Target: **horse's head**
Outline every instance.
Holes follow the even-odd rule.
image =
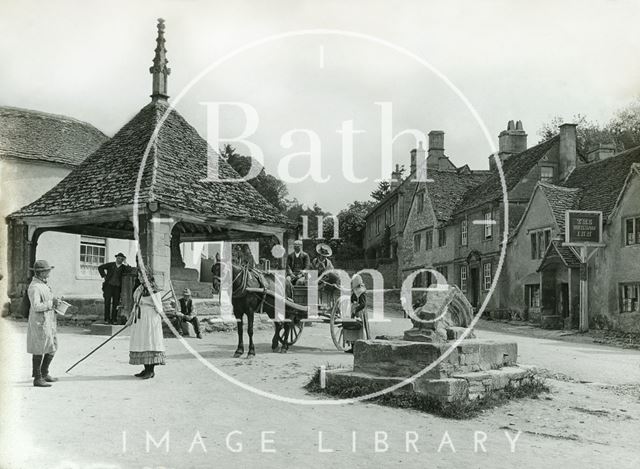
[[[228,274],[228,268],[222,263],[218,261],[212,267],[213,278],[212,287],[217,294],[220,290],[221,284]]]

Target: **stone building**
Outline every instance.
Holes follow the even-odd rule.
[[[547,327],[578,327],[580,262],[574,251],[563,244],[565,228],[565,211],[570,209],[599,211],[603,213],[603,247],[598,248],[587,264],[588,314],[590,326],[594,326],[640,332],[640,146],[612,157],[607,146],[597,158],[590,157],[591,164],[580,165],[559,185],[539,183],[517,228],[509,239],[508,260],[499,295],[500,307],[514,311]]]
[[[466,193],[485,180],[488,175],[486,171],[471,171],[466,166],[460,169],[445,170],[433,169],[428,172],[429,182],[420,182],[416,187],[411,201],[409,213],[405,222],[400,255],[402,277],[406,278],[412,272],[427,267],[436,269],[444,276],[448,283],[456,283],[454,264],[457,236],[456,226],[450,223],[456,208]],[[414,285],[427,286],[431,283],[431,274],[424,272],[415,280]]]
[[[221,182],[208,179],[209,145],[188,122],[168,104],[167,81],[170,70],[167,65],[163,21],[159,19],[157,43],[152,68],[152,87],[151,102],[144,107],[108,141],[103,144],[60,182],[41,197],[9,215],[9,244],[12,248],[9,257],[10,291],[15,299],[25,289],[28,278],[28,268],[39,253],[40,240],[49,232],[61,232],[84,236],[136,240],[140,258],[153,273],[160,287],[168,289],[172,280],[199,282],[196,274],[185,268],[179,245],[186,242],[243,241],[269,237],[286,245],[291,225],[284,215],[267,201],[248,182]],[[219,176],[226,179],[238,179],[238,175],[223,158],[217,158]]]
[[[499,134],[499,154],[490,156],[490,170],[486,172],[471,171],[468,167],[457,171],[455,175],[446,171],[431,171],[434,181],[417,190],[410,213],[404,228],[403,242],[402,269],[404,277],[419,267],[438,268],[448,281],[459,286],[474,307],[479,307],[487,297],[495,278],[507,221],[507,234],[517,225],[536,186],[539,181],[557,182],[566,178],[575,167],[577,158],[575,125],[565,124],[560,128],[560,135],[527,149],[527,136],[520,121],[510,121],[506,129]],[[494,162],[495,157],[501,160],[508,199],[508,220],[505,220],[505,205],[502,182]],[[493,295],[487,302],[487,310],[496,309],[499,303]]]
[[[418,148],[411,150],[409,175],[403,178],[398,164],[391,176],[391,184],[389,193],[370,210],[365,218],[365,229],[363,245],[365,254],[371,265],[385,271],[385,278],[389,286],[397,286],[401,275],[398,259],[404,228],[416,190],[419,184],[416,178],[418,161],[426,161],[427,172],[434,170],[448,170],[455,171],[456,167],[444,153],[444,131],[435,130],[428,133],[429,141],[428,150],[424,149],[421,141]],[[389,264],[379,264],[385,261]]]
[[[108,140],[107,136],[90,124],[65,116],[12,107],[0,107],[0,172],[3,184],[0,200],[0,216],[4,221],[0,225],[0,271],[4,276],[1,287],[4,305],[8,294],[7,285],[8,232],[4,219],[11,213],[34,201],[54,187],[101,145]],[[65,296],[94,294],[99,296],[101,282],[97,270],[98,265],[113,257],[119,251],[133,254],[131,243],[125,241],[56,232],[48,232],[40,238],[40,256],[56,266],[56,275],[52,277],[52,283],[57,292]]]

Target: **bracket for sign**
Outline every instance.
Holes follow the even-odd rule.
[[[600,247],[605,247],[606,245],[601,243],[587,244],[572,243],[568,244],[563,242],[563,246],[568,246],[580,262],[588,262],[593,257]],[[585,251],[588,251],[588,247],[594,247],[595,249],[588,253],[582,254],[582,249],[578,250],[576,247],[585,248]]]

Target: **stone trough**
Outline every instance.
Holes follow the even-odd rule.
[[[517,365],[517,343],[477,339],[471,334],[456,345],[456,341],[472,321],[472,307],[457,287],[449,286],[430,294],[425,305],[416,311],[412,329],[406,331],[403,339],[383,340],[378,339],[357,341],[354,346],[354,366],[352,370],[341,369],[327,370],[325,383],[328,388],[362,387],[377,390],[400,384],[394,393],[415,393],[432,397],[442,402],[476,399],[494,391],[530,383],[535,379],[536,371],[534,367]]]

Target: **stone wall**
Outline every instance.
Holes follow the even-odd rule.
[[[604,237],[605,247],[600,249],[589,262],[588,283],[590,327],[609,328],[620,330],[626,332],[640,332],[640,311],[629,313],[621,313],[619,289],[621,283],[640,282],[640,245],[625,246],[623,223],[626,217],[640,216],[640,177],[636,176],[631,181],[611,222],[605,226]]]

